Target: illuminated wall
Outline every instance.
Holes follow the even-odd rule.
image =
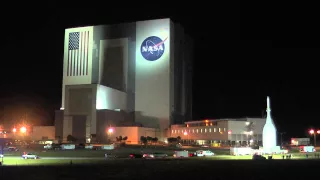
[[[96,109],[99,110],[104,109],[115,110],[117,109],[126,110],[127,106],[126,95],[127,94],[118,90],[107,87],[106,86],[98,85],[97,89],[96,104]]]
[[[33,131],[32,129],[31,138],[33,140],[42,140],[44,138],[48,138],[46,139],[51,140],[55,139],[55,127],[53,126],[36,126],[32,127]]]
[[[161,19],[159,20],[141,21],[136,23],[136,64],[135,87],[135,111],[141,112],[143,116],[136,116],[135,121],[143,124],[148,127],[161,128],[165,128],[169,127],[170,121],[170,37],[170,19]],[[151,58],[148,60],[143,56],[142,51],[146,56],[150,47],[157,45],[161,45],[152,53],[149,52]],[[154,60],[156,55],[160,55],[159,59]],[[157,118],[152,121],[146,117]],[[146,38],[151,37],[149,40]]]
[[[154,137],[152,138],[157,137],[159,141],[164,141],[165,139],[160,136],[159,131],[153,128],[137,127],[113,127],[114,130],[112,134],[109,134],[109,138],[113,140],[116,140],[116,137],[122,136],[123,137],[127,136],[128,139],[127,139],[126,143],[129,144],[140,144],[140,137],[143,136],[148,137],[146,136]]]
[[[91,84],[92,80],[92,46],[93,30],[93,26],[87,26],[89,27],[71,28],[65,30],[64,50],[63,65],[63,75],[62,98],[62,102],[61,109],[64,109],[65,101],[65,85],[84,84]]]
[[[65,36],[62,96],[62,103],[61,108],[64,112],[65,120],[63,127],[71,123],[76,123],[73,116],[86,116],[86,138],[97,132],[96,127],[97,122],[96,115],[97,110],[118,109],[124,110],[128,113],[135,114],[134,120],[146,127],[166,129],[173,122],[183,122],[182,115],[188,113],[185,111],[192,110],[185,105],[191,102],[185,97],[192,97],[190,88],[186,90],[187,83],[192,79],[181,75],[184,73],[188,63],[182,62],[190,57],[186,55],[193,50],[186,51],[186,46],[185,35],[181,27],[171,22],[170,19],[159,19],[157,20],[152,20],[110,25],[93,26],[65,29]],[[92,99],[82,106],[78,101],[84,96]],[[90,88],[91,95],[84,93],[80,95],[81,88]],[[72,131],[72,129],[64,128],[63,132],[64,136]],[[79,90],[72,90],[74,88]]]

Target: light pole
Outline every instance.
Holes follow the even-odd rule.
[[[23,140],[25,140],[25,135],[27,131],[26,127],[22,126],[20,129],[20,133],[21,132],[23,136]]]
[[[188,138],[188,134],[185,130],[184,135],[185,136],[187,137],[187,143],[189,146]]]
[[[282,149],[282,144],[283,146],[282,141],[283,143],[282,135],[286,133],[287,132],[279,132],[280,134],[280,145]]]
[[[309,133],[314,136],[314,147],[316,147],[316,135],[319,134],[320,134],[320,130],[314,131],[316,130],[313,129],[309,130]]]
[[[108,135],[110,135],[110,137],[109,137],[112,143],[112,141],[111,136],[114,131],[114,129],[110,127],[108,130]]]

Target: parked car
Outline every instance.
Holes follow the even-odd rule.
[[[215,155],[212,151],[206,150],[199,150],[195,152],[195,155],[200,157],[209,156],[214,156]]]
[[[164,153],[160,153],[156,152],[154,153],[144,154],[143,157],[146,158],[166,158],[168,155]]]
[[[40,158],[36,155],[32,153],[25,153],[27,154],[23,154],[22,157],[24,159],[36,159]]]
[[[143,155],[141,154],[131,154],[128,156],[132,159],[137,158],[143,158]]]
[[[108,158],[117,158],[117,156],[113,154],[109,153],[106,153],[105,156],[106,160]]]

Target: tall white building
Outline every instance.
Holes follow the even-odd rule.
[[[66,29],[65,34],[62,97],[61,109],[56,112],[55,124],[56,128],[56,135],[65,140],[67,136],[71,135],[82,141],[96,138],[99,142],[104,140],[107,127],[116,126],[132,126],[136,125],[163,130],[167,129],[173,123],[180,123],[191,119],[192,83],[192,48],[190,39],[184,32],[181,26],[173,23],[170,19],[160,19],[121,24],[81,27]]]

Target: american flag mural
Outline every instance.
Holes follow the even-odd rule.
[[[84,31],[80,32],[73,32],[69,33],[68,52],[67,76],[84,76],[88,75],[88,59],[89,39],[89,31]]]

